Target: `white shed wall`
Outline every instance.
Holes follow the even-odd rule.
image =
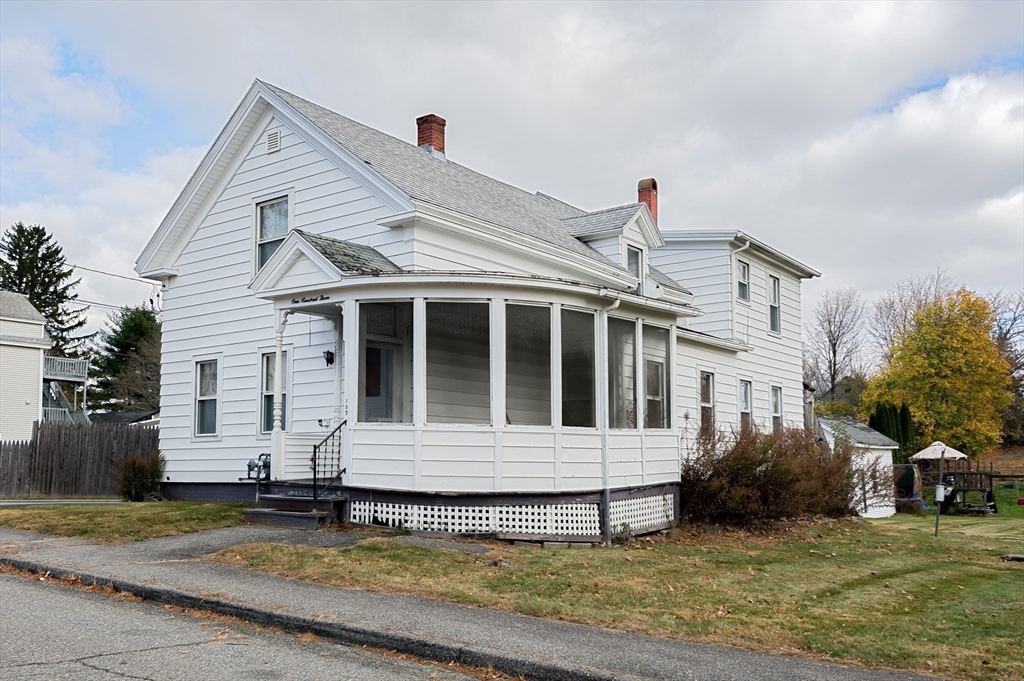
[[[40,418],[42,387],[42,349],[0,344],[0,440],[31,440],[33,423]]]

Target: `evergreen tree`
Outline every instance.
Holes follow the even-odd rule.
[[[124,392],[115,388],[131,357],[139,353],[140,348],[148,338],[155,336],[157,347],[157,358],[159,353],[160,323],[154,310],[144,305],[131,306],[109,313],[106,327],[99,335],[99,342],[92,360],[93,372],[97,379],[93,402],[99,408],[115,411],[137,408],[136,400],[126,399]],[[157,371],[156,389],[157,395],[159,390],[159,371]]]
[[[47,319],[45,329],[53,344],[51,354],[58,356],[77,356],[82,343],[88,339],[88,335],[73,335],[87,323],[85,313],[88,308],[74,309],[69,306],[77,299],[76,289],[81,279],[72,279],[73,269],[67,265],[61,248],[40,225],[27,226],[19,221],[6,231],[0,241],[0,289],[16,292],[27,296],[32,305]]]
[[[908,450],[913,447],[916,439],[915,435],[913,422],[909,408],[906,403],[902,403],[899,414],[899,418],[901,426],[901,435],[903,439],[900,441],[901,449]]]

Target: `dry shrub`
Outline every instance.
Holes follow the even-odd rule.
[[[147,453],[135,452],[118,463],[116,470],[118,485],[123,500],[137,502],[144,501],[147,495],[153,493],[159,493],[166,463],[164,457],[154,450]]]
[[[776,432],[764,432],[751,428],[747,432],[718,433],[698,439],[694,455],[684,462],[681,473],[681,500],[682,516],[693,522],[716,521],[751,523],[772,519],[810,515],[840,516],[849,514],[854,477],[852,463],[853,453],[847,442],[838,442],[833,453],[810,433],[801,429],[786,429]]]

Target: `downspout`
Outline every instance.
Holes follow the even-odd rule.
[[[731,286],[730,297],[732,313],[731,318],[731,323],[734,327],[731,336],[733,338],[738,338],[738,325],[736,299],[737,295],[736,274],[738,266],[737,255],[752,246],[749,237],[744,245],[732,252],[732,266],[730,269],[730,280]],[[748,302],[751,296],[750,271],[748,266]]]
[[[602,464],[602,483],[601,524],[605,546],[611,546],[610,503],[610,476],[608,426],[608,401],[610,397],[607,393],[608,377],[607,378],[608,364],[607,349],[608,345],[607,334],[607,313],[618,308],[621,302],[621,298],[616,298],[611,304],[603,308],[599,308],[600,330],[600,359],[599,366],[604,368],[597,374],[605,379],[598,385],[604,386],[600,392],[605,397],[600,402],[599,416],[601,428]],[[608,289],[601,288],[601,297],[611,297]]]

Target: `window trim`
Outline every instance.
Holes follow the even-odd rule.
[[[222,437],[223,423],[223,371],[224,365],[222,352],[192,355],[191,360],[191,407],[190,442],[201,442],[220,441]],[[199,364],[212,361],[217,363],[217,384],[215,397],[216,403],[216,427],[214,433],[198,434],[198,420],[199,384],[198,380],[199,374]]]
[[[636,288],[627,292],[640,296],[644,296],[644,285],[646,277],[646,257],[645,250],[642,246],[634,244],[628,241],[624,241],[625,250],[623,264],[626,270],[633,274],[629,267],[629,257],[630,251],[635,251],[638,255],[638,283]]]
[[[557,380],[559,384],[560,398],[560,418],[556,421],[552,419],[554,427],[558,429],[574,429],[585,432],[601,431],[601,389],[600,384],[601,378],[600,317],[598,310],[575,304],[561,304],[558,309],[558,336],[559,340],[558,355],[558,374],[553,376],[553,381]],[[592,380],[590,391],[592,426],[565,425],[565,391],[563,382],[564,376],[564,315],[566,311],[585,314],[591,317],[591,329],[593,342],[591,347],[592,357]]]
[[[512,299],[504,299],[505,329],[505,353],[503,370],[505,378],[505,413],[504,428],[549,428],[554,426],[554,401],[555,361],[553,348],[555,336],[554,304],[537,301],[522,302]],[[548,369],[548,396],[549,404],[547,424],[513,424],[508,422],[508,402],[509,398],[508,383],[508,312],[510,306],[546,309],[548,313]],[[560,340],[560,332],[558,336]]]
[[[665,425],[659,428],[650,428],[646,427],[648,388],[646,379],[647,357],[641,344],[640,351],[640,356],[642,360],[644,375],[643,389],[644,397],[643,429],[660,431],[671,430],[673,422],[673,401],[672,397],[675,380],[675,373],[673,369],[673,355],[672,348],[674,339],[673,327],[654,323],[641,319],[640,323],[641,331],[644,326],[665,331],[667,335],[667,342],[664,372],[662,377],[663,389],[662,400]]]
[[[642,350],[639,346],[642,341],[641,332],[638,328],[638,318],[609,314],[605,314],[605,345],[606,371],[605,380],[609,383],[606,408],[608,422],[607,427],[609,431],[638,431],[643,429],[642,424],[640,402],[640,393],[644,386],[639,375],[641,362],[643,355]],[[610,345],[611,335],[609,329],[612,319],[632,324],[633,332],[633,426],[628,425],[628,413],[627,405],[622,405],[627,419],[627,425],[619,427],[612,426],[612,392],[610,388],[611,376],[611,360]],[[599,374],[595,380],[600,380]]]
[[[716,397],[716,372],[712,369],[705,369],[697,366],[697,390],[698,412],[698,437],[705,437],[713,433],[705,433],[705,422],[703,416],[704,407],[709,407],[711,411],[711,420],[710,427],[715,427]],[[704,374],[708,374],[711,378],[710,391],[710,402],[703,401],[702,380]]]
[[[782,430],[784,426],[784,396],[783,387],[779,384],[771,384],[769,391],[769,408],[773,432],[777,432]],[[775,391],[778,391],[779,401],[779,411],[775,412],[775,406],[774,401]],[[779,420],[778,427],[776,427],[775,420],[777,417]]]
[[[258,420],[256,426],[256,438],[261,439],[270,439],[272,431],[263,431],[264,414],[263,407],[263,397],[269,391],[263,390],[263,357],[267,355],[273,356],[276,352],[276,346],[264,346],[257,349],[257,365],[258,369],[257,384],[257,402]],[[284,344],[281,349],[285,352],[284,371],[284,386],[282,392],[286,397],[289,393],[290,379],[292,373],[293,351],[291,344]],[[286,399],[284,404],[282,432],[288,432],[288,426],[291,422],[291,401]],[[270,386],[269,394],[273,394],[273,386]]]
[[[745,427],[743,421],[743,415],[748,413],[749,428],[753,429],[754,425],[753,406],[754,399],[753,394],[753,381],[749,378],[738,377],[737,390],[737,407],[741,432]],[[747,388],[747,405],[743,404],[743,392],[744,384]]]
[[[736,300],[748,304],[750,303],[751,293],[750,289],[751,269],[749,261],[743,260],[737,257],[736,278],[737,285],[736,294]],[[740,284],[746,285],[746,296],[740,295]],[[746,279],[741,276],[743,267],[746,269]]]
[[[295,187],[283,187],[250,197],[251,209],[251,250],[252,276],[258,274],[262,269],[259,265],[260,228],[259,217],[259,207],[286,198],[288,202],[288,227],[285,239],[295,229]]]
[[[768,272],[766,278],[767,331],[771,334],[781,336],[782,332],[781,299],[781,276]],[[778,313],[778,329],[772,329],[772,309],[774,306]],[[772,284],[777,284],[777,300],[773,306],[772,297],[776,290]]]

